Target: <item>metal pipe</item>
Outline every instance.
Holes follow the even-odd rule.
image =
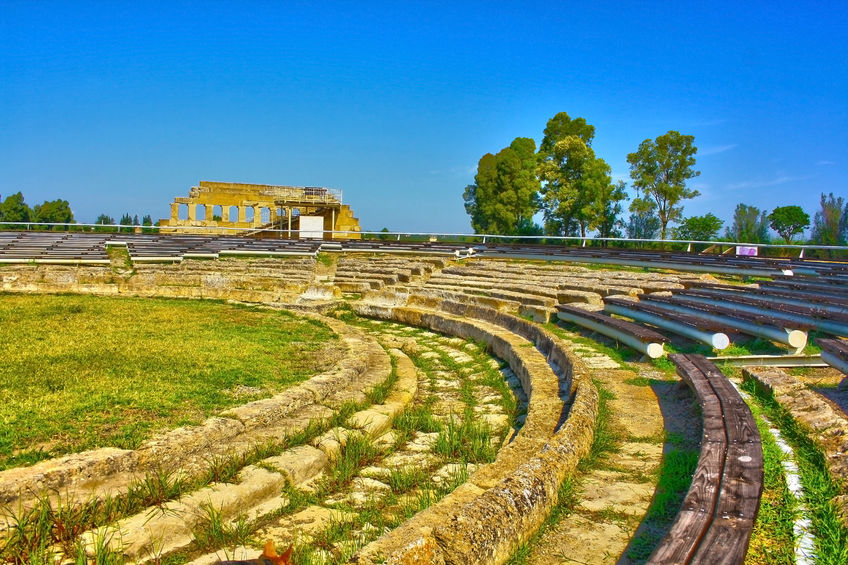
[[[811,301],[796,298],[777,296],[755,293],[751,293],[750,296],[758,300],[772,304],[782,304],[818,308],[825,310],[829,310],[835,313],[848,313],[848,307],[827,303],[811,303]],[[718,300],[726,297],[731,298],[739,293],[739,291],[732,291],[705,289],[698,288],[699,292],[707,292]]]
[[[649,342],[645,343],[633,336],[622,332],[612,327],[604,325],[582,317],[565,312],[559,311],[557,315],[559,319],[577,324],[612,338],[632,348],[645,354],[651,358],[656,358],[661,357],[664,353],[663,344],[654,342]]]
[[[839,336],[848,336],[848,324],[841,323],[831,320],[825,320],[795,313],[782,312],[735,302],[718,299],[713,299],[697,296],[684,295],[687,300],[693,302],[711,306],[718,305],[730,305],[737,310],[748,313],[761,314],[766,310],[770,316],[776,320],[790,323],[800,323],[806,325],[810,325],[820,330]]]
[[[726,334],[719,332],[714,333],[700,330],[691,326],[647,312],[632,309],[622,306],[614,304],[605,304],[605,311],[616,314],[621,315],[659,327],[690,338],[703,343],[717,350],[723,350],[729,346],[730,340]]]
[[[747,334],[764,338],[793,347],[799,351],[804,348],[807,342],[807,333],[803,331],[786,329],[773,326],[765,326],[727,316],[705,312],[694,308],[673,304],[663,303],[663,307],[678,313],[698,316],[705,320],[716,322],[739,330]]]
[[[826,350],[822,350],[821,359],[829,365],[835,368],[844,374],[848,376],[848,362]]]
[[[715,363],[725,363],[734,367],[757,366],[782,367],[823,367],[827,366],[822,357],[818,355],[748,355],[744,356],[708,357],[709,360]]]

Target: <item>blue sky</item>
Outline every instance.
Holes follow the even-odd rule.
[[[626,157],[642,141],[672,129],[695,136],[699,176],[690,183],[703,194],[685,204],[685,216],[711,212],[728,221],[739,202],[767,209],[794,203],[814,214],[822,191],[848,197],[848,2],[598,2],[582,4],[535,2],[9,2],[0,2],[0,195],[22,191],[30,205],[57,198],[69,199],[78,221],[92,221],[99,213],[168,216],[170,202],[201,180],[328,186],[342,189],[365,229],[470,232],[461,196],[483,154],[500,150],[519,135],[540,139],[547,120],[562,110],[596,125],[595,152],[610,164],[615,176],[629,181]]]

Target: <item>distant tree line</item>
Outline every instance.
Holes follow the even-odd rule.
[[[794,205],[776,207],[769,213],[754,206],[739,203],[735,209],[731,223],[726,227],[723,239],[731,241],[749,243],[768,243],[772,241],[769,228],[778,234],[786,244],[792,243],[794,237],[802,233],[811,226],[811,218],[800,206]],[[819,245],[848,245],[848,206],[843,197],[836,197],[831,193],[821,194],[820,209],[813,215],[810,242]],[[724,223],[712,214],[685,218],[674,231],[675,238],[706,241],[715,239]]]
[[[630,203],[628,221],[621,220],[622,204],[628,198],[624,181],[612,181],[609,165],[591,149],[596,129],[582,117],[572,119],[565,111],[548,120],[539,149],[532,138],[518,137],[507,147],[494,154],[488,152],[479,160],[474,183],[466,186],[463,193],[464,204],[475,233],[510,235],[584,236],[593,231],[599,237],[621,237],[623,232],[632,239],[665,239],[670,235],[675,239],[705,241],[716,240],[724,222],[713,214],[684,217],[682,201],[699,196],[699,192],[687,186],[687,181],[700,175],[695,166],[694,137],[672,130],[654,139],[646,139],[627,157],[635,196]],[[739,203],[722,239],[739,242],[769,243],[771,228],[788,244],[810,226],[810,217],[799,205],[780,206],[769,212]],[[848,241],[848,207],[843,198],[821,194],[821,207],[812,218],[811,243],[823,245],[845,245]],[[541,211],[545,225],[535,224],[534,218]]]
[[[76,224],[73,214],[68,201],[59,199],[42,203],[31,207],[26,203],[22,192],[17,192],[0,201],[0,222],[21,222],[21,225],[0,226],[0,228],[15,229],[22,227],[23,223],[58,224]],[[152,218],[149,214],[144,216],[140,222],[138,215],[131,216],[129,213],[125,213],[118,222],[107,214],[100,214],[94,223],[104,227],[96,227],[94,231],[110,232],[133,231],[133,226],[145,226],[143,232],[154,232]],[[36,229],[52,229],[56,226],[36,226]],[[127,227],[105,227],[115,225]]]
[[[46,201],[33,207],[27,205],[21,191],[6,197],[0,204],[0,221],[7,222],[29,222],[52,223],[75,223],[68,201],[59,199],[52,201]]]

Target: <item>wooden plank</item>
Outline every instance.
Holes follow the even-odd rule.
[[[750,538],[750,533],[753,528],[753,521],[729,520],[717,519],[704,537],[691,563],[701,565],[739,565],[743,563],[746,555]]]
[[[617,297],[605,297],[603,302],[653,314],[705,331],[724,332],[729,332],[736,331],[732,328],[715,322],[702,319],[695,315],[690,315],[684,314],[670,310],[658,304],[651,304],[646,302],[629,300]]]
[[[848,342],[838,339],[820,338],[815,341],[822,349],[848,362]]]
[[[698,545],[706,534],[713,517],[715,507],[718,500],[718,488],[724,459],[726,454],[724,444],[712,442],[702,443],[701,452],[690,487],[674,523],[668,533],[659,544],[646,563],[653,564],[688,563],[694,556]]]
[[[715,366],[701,356],[676,354],[670,356],[682,378],[692,387],[703,406],[704,430],[701,452],[692,483],[676,520],[671,529],[649,559],[649,563],[741,564],[744,560],[759,505],[763,479],[763,458],[760,437],[750,410],[737,391]]]

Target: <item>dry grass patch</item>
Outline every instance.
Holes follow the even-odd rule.
[[[333,365],[341,356],[340,342],[324,324],[285,312],[256,309],[217,302],[52,295],[43,296],[0,294],[0,398],[0,469],[33,462],[56,455],[103,446],[134,448],[157,431],[199,422],[211,414],[256,398],[268,397]]]

